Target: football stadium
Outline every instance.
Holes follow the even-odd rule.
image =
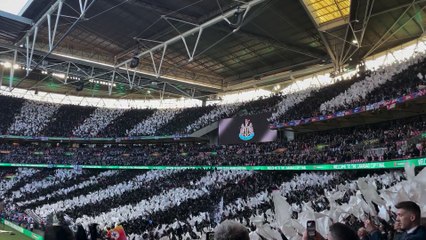
[[[426,240],[426,0],[71,0],[0,0],[0,240],[193,240]]]

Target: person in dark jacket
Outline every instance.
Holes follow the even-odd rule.
[[[402,236],[401,235],[401,240],[426,240],[426,227],[420,225],[421,219],[421,211],[419,206],[415,203],[411,201],[404,201],[399,203],[395,206],[397,209],[397,216],[396,220],[401,223],[401,228],[404,232]]]
[[[68,227],[64,226],[49,226],[51,227],[47,227],[45,232],[44,235],[44,239],[47,240],[75,240],[74,234],[73,233]]]
[[[396,223],[395,221],[394,227],[394,231],[393,240],[401,240],[401,238],[404,233],[401,229],[401,225],[399,221],[397,221]]]
[[[384,239],[382,234],[380,230],[379,230],[377,226],[373,221],[374,220],[369,219],[365,221],[364,222],[364,226],[368,233],[368,236],[369,240],[382,240]]]
[[[349,226],[342,223],[334,223],[329,227],[328,240],[360,240],[357,234],[358,233],[353,230]],[[308,234],[306,230],[303,235],[302,240],[308,240],[312,239],[317,240],[324,240],[326,239],[317,232],[316,233],[315,237],[311,238],[312,237],[308,237]]]
[[[87,234],[85,230],[81,224],[80,223],[77,227],[77,231],[75,235],[76,240],[88,240],[88,238]]]

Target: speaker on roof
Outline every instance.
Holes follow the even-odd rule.
[[[84,88],[84,82],[83,81],[79,81],[78,83],[77,81],[76,87],[76,91],[79,92],[83,90]]]
[[[139,61],[140,61],[138,57],[135,56],[131,59],[130,64],[130,68],[135,68],[139,65]]]

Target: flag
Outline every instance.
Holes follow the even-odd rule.
[[[345,113],[344,111],[341,111],[336,113],[336,117],[342,117],[346,114]]]
[[[218,204],[215,209],[214,215],[214,219],[213,217],[215,223],[218,224],[220,223],[222,218],[223,212],[223,206],[224,202],[223,201],[223,197],[222,197],[220,202]]]
[[[396,106],[396,100],[392,100],[388,101],[386,105],[388,110],[391,109],[395,108]]]
[[[353,109],[353,113],[357,113],[361,112],[361,107],[357,107]]]
[[[346,110],[344,114],[345,116],[352,115],[352,110]]]
[[[279,191],[273,191],[272,195],[273,197],[274,208],[275,214],[276,219],[280,227],[283,226],[287,225],[287,222],[291,220],[291,213],[292,215],[291,205],[285,200],[287,199],[280,195]]]
[[[109,239],[118,240],[127,240],[127,238],[124,229],[121,225],[117,225],[115,228],[110,230],[109,233]]]
[[[11,173],[7,173],[4,177],[4,179],[12,179],[16,177],[16,174]]]
[[[403,100],[407,101],[413,99],[413,94],[409,94],[405,96],[404,95],[405,99]]]

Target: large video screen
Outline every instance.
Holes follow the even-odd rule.
[[[266,113],[264,114],[254,115],[250,116],[229,118],[220,120],[219,125],[219,144],[234,144],[250,142],[269,142],[277,140],[277,130],[272,130],[269,128],[269,124],[267,120],[270,114]]]

